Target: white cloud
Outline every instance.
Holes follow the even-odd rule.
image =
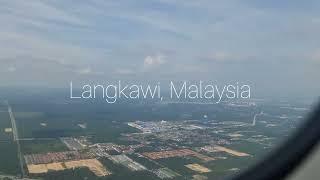
[[[88,74],[92,73],[92,72],[91,68],[87,67],[86,68],[78,70],[77,73],[82,74]]]
[[[33,57],[45,61],[50,60],[63,64],[84,65],[88,63],[89,61],[103,58],[105,54],[100,52],[97,50],[89,48],[82,44],[69,41],[62,38],[57,38],[64,33],[54,33],[56,28],[60,30],[64,30],[65,26],[69,25],[75,28],[79,26],[87,26],[87,22],[82,19],[86,19],[77,14],[73,14],[63,8],[61,8],[52,2],[35,0],[28,2],[12,0],[13,1],[0,2],[0,23],[5,24],[0,31],[0,48],[1,58],[13,59],[17,57]],[[20,58],[19,61],[24,61],[24,59]],[[62,27],[60,23],[64,24]]]
[[[2,8],[6,9],[9,13],[7,13],[13,17],[11,18],[18,18],[18,20],[27,20],[31,22],[34,21],[35,23],[37,22],[58,21],[68,23],[75,25],[85,25],[86,23],[80,18],[66,11],[65,11],[61,8],[56,8],[54,5],[44,1],[35,0],[26,2],[27,1],[20,1],[12,0],[4,3],[1,3]]]
[[[80,75],[103,75],[104,73],[102,72],[93,70],[91,67],[84,67],[86,68],[79,69],[74,72]]]
[[[245,58],[239,55],[234,54],[229,52],[221,51],[215,51],[217,52],[212,52],[208,55],[201,57],[200,59],[211,62],[225,62],[236,61],[245,59]]]
[[[0,72],[3,73],[13,73],[17,71],[17,68],[15,66],[7,65],[9,66],[5,65],[4,64],[6,63],[2,63],[2,67],[0,68]]]
[[[12,66],[11,66],[7,68],[7,71],[10,72],[15,72],[16,71],[16,67]]]
[[[117,68],[119,69],[115,69],[114,73],[118,75],[131,75],[135,73],[135,72],[129,69],[121,68]]]
[[[157,67],[166,63],[166,56],[165,56],[161,54],[156,54],[158,55],[149,56],[145,57],[143,67],[146,69],[150,68]]]
[[[310,53],[309,49],[317,49],[319,40],[319,14],[299,11],[299,13],[291,11],[254,7],[240,1],[192,0],[156,0],[151,3],[147,0],[142,0],[138,2],[128,1],[82,1],[75,4],[63,0],[59,1],[37,0],[27,1],[11,0],[0,3],[0,21],[2,25],[0,31],[0,69],[1,73],[17,72],[9,75],[18,79],[22,78],[22,73],[26,79],[30,74],[30,79],[47,77],[52,74],[50,81],[59,80],[64,80],[66,76],[76,76],[82,78],[86,75],[96,78],[106,78],[102,74],[107,75],[129,77],[130,75],[141,78],[154,78],[150,72],[147,77],[145,72],[157,71],[155,78],[171,76],[200,75],[192,72],[210,73],[214,67],[208,65],[212,62],[221,62],[220,71],[223,72],[229,68],[224,67],[224,62],[246,65],[245,60],[252,59],[250,52],[254,52],[255,58],[267,62],[280,56],[287,60],[297,57],[320,62],[320,51]],[[173,49],[175,53],[171,54],[163,49]],[[8,79],[3,78],[4,83],[9,83]],[[204,60],[204,63],[199,63],[198,59]]]
[[[210,58],[216,61],[224,61],[229,60],[234,58],[234,56],[229,53],[223,52],[216,52],[212,54],[209,58]]]
[[[320,49],[316,51],[311,54],[311,60],[315,62],[319,62],[320,64]]]
[[[320,18],[318,17],[314,18],[311,18],[311,22],[315,24],[319,24],[320,22]]]

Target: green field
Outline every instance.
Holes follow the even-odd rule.
[[[0,112],[0,142],[5,141],[11,141],[13,137],[12,134],[12,133],[5,132],[5,128],[11,128],[11,122],[9,117],[9,113],[7,112]]]
[[[4,106],[1,106],[0,111],[0,174],[8,174],[15,175],[19,173],[19,165],[18,160],[16,143],[14,142],[13,141],[13,137],[12,133],[8,133],[3,130],[6,128],[11,128],[11,123],[10,119],[9,114]]]
[[[69,149],[58,139],[55,139],[51,140],[38,140],[26,141],[22,141],[20,142],[21,146],[21,150],[23,154],[31,154],[40,153],[57,152],[66,151]]]
[[[0,172],[4,174],[8,174],[15,175],[19,173],[20,172],[18,159],[17,156],[17,148],[15,143],[13,142],[8,142],[4,143],[0,143],[0,151],[1,149],[0,158]]]

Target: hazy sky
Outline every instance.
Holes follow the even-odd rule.
[[[302,92],[305,88],[307,93],[319,94],[320,90],[320,1],[316,0],[305,1],[295,0],[179,0],[79,0],[75,1],[61,0],[52,1],[46,0],[1,0],[0,5],[0,86],[21,85],[37,85],[67,87],[70,80],[79,81],[96,80],[102,82],[112,79],[145,80],[169,80],[173,79],[188,80],[211,80],[217,82],[248,82],[261,91],[287,90],[291,92]],[[272,86],[277,88],[268,88]]]

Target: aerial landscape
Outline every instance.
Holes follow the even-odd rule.
[[[0,0],[0,180],[216,180],[239,177],[249,169],[254,171],[257,164],[277,150],[291,138],[302,127],[319,98],[320,86],[319,80],[320,74],[320,1],[276,0],[121,0],[79,0],[75,1],[55,0]],[[296,146],[295,138],[292,146]]]
[[[30,97],[1,101],[1,151],[0,162],[9,162],[5,164],[1,163],[1,177],[13,178],[46,179],[52,179],[57,176],[63,179],[191,179],[217,179],[233,175],[255,163],[279,144],[294,131],[303,120],[303,116],[310,110],[310,104],[299,102],[280,102],[263,99],[256,99],[237,101],[224,101],[219,104],[192,102],[153,101],[146,103],[121,101],[116,104],[107,104],[102,101],[73,101],[67,98],[55,99],[43,93],[36,101],[31,101]]]

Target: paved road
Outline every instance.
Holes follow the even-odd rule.
[[[15,180],[34,180],[32,179],[26,178],[22,178],[10,175],[0,175],[0,179],[4,179]]]
[[[35,180],[37,179],[24,178],[20,178],[15,176],[9,175],[0,175],[0,179],[4,179],[15,180]]]
[[[17,144],[17,153],[20,165],[21,173],[21,178],[24,178],[25,176],[24,164],[23,160],[23,156],[21,152],[21,148],[19,140],[18,130],[17,130],[15,118],[13,114],[12,109],[8,102],[7,101],[8,111],[8,112],[10,116],[12,127],[14,140]]]
[[[57,140],[57,138],[19,138],[19,141],[44,141],[53,140]]]
[[[263,111],[262,110],[259,114],[255,114],[254,118],[253,119],[252,126],[255,126],[256,124],[256,120],[257,116],[262,115],[263,115]]]

